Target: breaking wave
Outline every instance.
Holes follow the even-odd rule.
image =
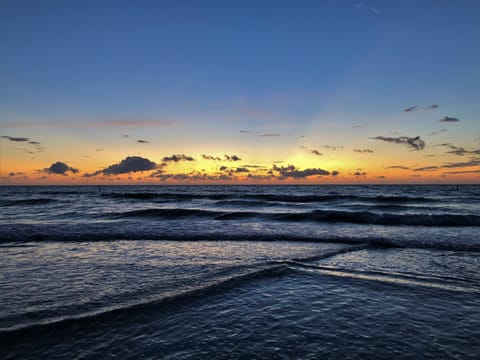
[[[305,212],[264,212],[242,211],[226,211],[191,209],[142,209],[125,212],[109,214],[113,218],[135,218],[139,217],[165,219],[192,217],[198,217],[209,218],[219,221],[250,219],[257,219],[267,221],[294,222],[300,222],[304,221],[334,223],[347,223],[373,225],[396,226],[402,225],[415,226],[443,227],[462,226],[480,226],[480,216],[469,214],[465,215],[453,214],[408,214],[378,213],[365,211],[316,210]]]

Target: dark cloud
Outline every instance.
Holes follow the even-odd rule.
[[[27,175],[23,172],[11,172],[7,175],[10,177],[19,176],[23,176]]]
[[[354,152],[363,153],[374,153],[374,151],[370,149],[353,149]]]
[[[143,144],[148,144],[151,142],[146,140],[140,139],[139,139],[135,142]]]
[[[181,161],[192,161],[196,160],[192,157],[184,154],[175,154],[169,157],[165,157],[161,160],[164,162],[176,162],[174,163]]]
[[[206,154],[202,154],[202,158],[206,160],[220,161],[222,160],[221,158],[217,156],[207,155]]]
[[[98,148],[94,151],[99,152],[101,152],[105,150],[102,148]]]
[[[36,141],[29,141],[29,144],[35,145],[39,145],[37,146],[41,145],[41,143]]]
[[[386,179],[386,176],[380,175],[382,176],[377,176],[377,178],[382,179]]]
[[[417,105],[410,107],[405,109],[404,112],[411,112],[418,111],[420,107]]]
[[[333,171],[332,171],[331,175],[334,176],[338,176],[339,174],[339,172],[335,170]]]
[[[247,130],[246,130],[240,130],[240,133],[245,134],[247,134],[251,132]]]
[[[377,136],[370,139],[381,140],[387,142],[398,144],[402,144],[406,145],[411,148],[417,150],[422,150],[424,149],[426,144],[425,143],[419,136],[413,137],[391,137]]]
[[[225,154],[224,156],[224,160],[229,161],[233,161],[233,162],[237,161],[241,161],[242,159],[236,155],[229,155]]]
[[[359,176],[366,176],[366,172],[362,172],[358,171],[353,174],[358,177]]]
[[[17,137],[5,136],[1,136],[1,138],[8,139],[9,141],[16,142],[30,142],[31,140],[29,138],[25,137]]]
[[[124,158],[120,163],[111,165],[104,169],[95,172],[91,174],[86,174],[83,176],[87,177],[96,176],[101,174],[106,175],[115,175],[128,173],[133,172],[145,171],[152,170],[158,168],[157,163],[153,162],[148,159],[137,156],[132,156]]]
[[[297,168],[293,165],[284,166],[280,167],[274,165],[272,170],[279,173],[279,179],[289,178],[288,177],[297,179],[302,178],[306,178],[312,176],[323,176],[330,175],[330,172],[319,168],[312,168],[301,170]]]
[[[312,151],[311,149],[311,153],[318,156],[320,156],[324,155],[317,150],[313,149]]]
[[[435,104],[431,104],[433,105],[430,105],[426,107],[425,106],[425,110],[433,110],[439,108],[439,106]]]
[[[236,173],[248,173],[249,171],[250,170],[245,167],[238,167],[233,171]]]
[[[228,170],[228,167],[224,166],[220,166],[219,170],[221,171],[225,171]]]
[[[48,168],[43,169],[43,173],[44,172],[51,174],[55,174],[66,175],[67,172],[70,172],[74,174],[79,172],[79,170],[75,168],[69,166],[65,163],[58,161],[56,163],[50,164],[52,165]]]
[[[461,121],[457,118],[451,117],[445,116],[447,117],[443,117],[445,118],[438,120],[441,122],[457,122]]]

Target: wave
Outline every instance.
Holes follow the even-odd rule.
[[[287,263],[292,270],[303,272],[313,272],[325,275],[358,280],[379,282],[397,286],[412,286],[416,288],[421,287],[432,289],[436,289],[464,293],[480,294],[480,289],[475,282],[469,282],[454,280],[447,277],[431,277],[422,275],[394,273],[386,271],[371,271],[348,269],[340,269],[333,267],[328,267],[294,261],[288,261]]]
[[[176,306],[180,302],[196,299],[200,296],[207,296],[213,293],[221,292],[250,280],[283,275],[290,270],[291,265],[301,261],[309,261],[322,259],[344,253],[365,249],[369,245],[345,246],[338,249],[321,251],[313,257],[274,261],[249,265],[241,265],[223,269],[209,276],[202,281],[197,281],[196,285],[183,288],[174,292],[169,291],[159,294],[154,294],[138,297],[134,300],[124,301],[116,305],[107,305],[91,310],[88,305],[76,313],[70,313],[58,317],[58,309],[45,310],[43,314],[37,311],[22,314],[23,318],[28,318],[31,322],[18,325],[7,326],[0,329],[0,340],[13,340],[24,335],[51,327],[58,329],[64,326],[70,326],[74,323],[89,322],[93,319],[98,321],[110,316],[120,315],[128,312],[151,308],[158,310],[158,306],[167,305],[175,301]],[[109,304],[112,300],[109,298],[104,301],[98,299],[94,301],[99,304]],[[12,318],[10,323],[14,323]],[[67,311],[66,307],[63,311]]]
[[[457,251],[476,252],[480,251],[480,240],[466,238],[443,239],[418,237],[414,239],[392,238],[377,236],[337,236],[328,234],[322,235],[317,234],[307,235],[291,233],[282,233],[234,232],[227,233],[223,232],[190,232],[172,231],[167,233],[154,228],[150,229],[139,227],[134,229],[116,228],[97,228],[93,224],[83,227],[77,226],[75,232],[68,226],[17,225],[0,227],[0,243],[5,246],[14,245],[21,243],[31,243],[48,241],[57,242],[92,242],[117,241],[230,241],[301,242],[336,243],[352,245],[367,245],[380,248],[414,248]]]
[[[456,226],[480,226],[480,216],[474,215],[440,214],[403,214],[381,213],[376,213],[365,211],[357,211],[315,210],[311,212],[302,213],[274,214],[271,218],[286,221],[314,221],[334,223],[341,222],[359,224],[395,226],[403,225],[412,226],[431,226],[435,227]]]
[[[254,200],[268,202],[293,203],[314,203],[344,201],[357,201],[386,203],[414,203],[437,202],[438,200],[433,198],[413,196],[371,196],[331,194],[323,195],[310,194],[300,195],[276,194],[214,193],[186,193],[164,192],[160,193],[154,192],[125,192],[121,193],[113,192],[101,193],[99,195],[103,197],[122,199],[153,200],[157,199],[159,200],[186,201],[199,199],[218,200],[226,200],[230,201],[235,200]]]
[[[0,206],[25,206],[42,205],[50,203],[55,201],[54,199],[46,198],[35,198],[31,199],[24,199],[8,200],[4,200],[0,202]]]
[[[377,213],[365,211],[316,210],[305,212],[277,212],[227,211],[192,209],[171,209],[167,208],[163,209],[156,209],[154,208],[107,214],[111,218],[135,218],[140,217],[149,218],[170,219],[190,217],[200,217],[209,218],[219,221],[223,221],[249,219],[256,219],[269,221],[292,222],[305,222],[346,223],[372,225],[397,226],[403,225],[408,226],[446,227],[461,226],[480,226],[480,216],[471,214],[464,215],[452,214],[407,214]]]
[[[250,280],[268,277],[274,277],[284,275],[289,269],[288,265],[284,264],[278,264],[246,270],[240,273],[218,278],[204,284],[200,284],[191,288],[171,294],[161,295],[153,295],[134,302],[129,302],[113,307],[100,308],[100,309],[77,314],[60,316],[7,328],[0,328],[0,342],[14,342],[25,336],[30,336],[41,331],[47,331],[51,328],[58,330],[70,328],[75,325],[92,322],[92,320],[99,321],[105,321],[111,317],[129,313],[133,311],[146,310],[154,308],[156,312],[158,306],[168,306],[168,304],[195,300],[202,296],[206,296],[220,292]]]
[[[143,217],[164,218],[169,219],[169,218],[196,217],[206,217],[218,215],[218,212],[205,210],[195,209],[180,209],[143,209],[124,212],[118,213],[113,213],[109,215],[113,218],[130,218]]]

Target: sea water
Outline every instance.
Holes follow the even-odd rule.
[[[480,186],[473,185],[445,186],[156,186],[0,187],[0,358],[12,358],[234,358],[479,358],[480,351]]]

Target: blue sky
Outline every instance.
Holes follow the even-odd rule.
[[[233,139],[240,149],[257,146],[253,138],[242,137],[239,131],[300,135],[330,131],[330,136],[345,146],[356,136],[362,138],[358,145],[368,144],[368,136],[400,134],[411,136],[424,135],[438,130],[438,120],[448,115],[463,120],[451,134],[463,146],[478,146],[480,102],[480,2],[472,0],[428,1],[228,1],[12,1],[0,0],[0,130],[11,135],[11,124],[27,124],[14,132],[29,135],[40,133],[46,139],[67,135],[73,131],[61,124],[75,123],[75,133],[89,143],[89,136],[104,138],[105,144],[111,144],[110,131],[99,130],[94,136],[89,128],[82,128],[79,123],[132,119],[171,122],[179,125],[169,136],[203,148],[209,143]],[[165,127],[137,128],[138,136],[149,136],[160,142]],[[438,103],[439,110],[404,114],[403,109],[415,105],[426,106]],[[355,125],[385,132],[348,134]],[[285,147],[288,138],[267,147]],[[47,129],[34,127],[52,123]],[[298,136],[291,147],[299,145]],[[116,135],[130,130],[121,128]]]

